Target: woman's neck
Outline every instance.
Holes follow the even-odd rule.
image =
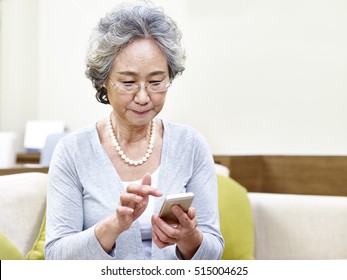
[[[116,117],[112,114],[111,121],[112,119],[112,125],[114,133],[120,145],[129,144],[139,142],[145,139],[148,142],[150,138],[151,130],[151,122],[145,125],[141,126],[139,126],[129,125],[122,120]]]

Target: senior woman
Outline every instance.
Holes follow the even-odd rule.
[[[147,2],[140,4],[123,4],[102,18],[92,34],[87,56],[87,74],[96,90],[96,97],[99,102],[111,105],[112,111],[108,116],[92,125],[72,133],[60,141],[55,150],[49,171],[49,180],[47,196],[47,221],[45,255],[47,259],[220,259],[224,244],[220,231],[217,201],[217,186],[213,160],[206,141],[194,128],[155,118],[164,106],[166,94],[174,78],[183,72],[185,55],[180,43],[181,35],[174,21],[159,8]],[[178,206],[173,206],[172,211],[178,218],[178,224],[169,224],[157,215],[166,194],[193,192],[195,197],[191,208],[186,213]]]

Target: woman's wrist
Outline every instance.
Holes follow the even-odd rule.
[[[202,232],[197,228],[195,228],[195,230],[188,237],[181,241],[177,243],[177,246],[184,260],[185,259],[191,259],[199,248],[202,242],[203,236]]]
[[[117,238],[121,233],[117,228],[116,226],[116,222],[113,220],[116,219],[112,216],[103,220],[98,224],[96,225],[95,230],[95,234],[97,239],[104,250],[108,253],[111,251],[115,244],[115,241]]]

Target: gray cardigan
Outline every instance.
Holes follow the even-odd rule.
[[[95,124],[70,134],[59,142],[53,155],[49,171],[49,181],[47,195],[47,213],[45,259],[144,259],[143,248],[138,220],[134,222],[129,230],[122,233],[117,239],[117,246],[110,254],[106,253],[99,244],[94,233],[94,227],[99,221],[113,213],[118,202],[120,194],[123,190],[122,182],[100,142]],[[195,196],[192,206],[195,207],[200,229],[203,233],[203,242],[192,259],[219,259],[223,251],[224,243],[219,226],[218,203],[218,192],[213,159],[206,141],[198,131],[188,126],[163,121],[164,127],[163,145],[158,182],[158,188],[163,192],[163,196],[155,199],[155,213],[158,213],[164,198],[167,194],[183,192],[194,192]],[[180,259],[175,245],[160,249],[152,242],[152,259]]]

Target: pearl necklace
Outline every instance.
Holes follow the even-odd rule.
[[[112,113],[111,113],[107,121],[107,126],[110,138],[112,143],[115,147],[117,152],[121,158],[122,159],[128,164],[132,166],[136,166],[141,165],[148,160],[153,151],[156,135],[156,123],[155,119],[152,120],[151,125],[150,139],[146,154],[140,159],[138,160],[133,160],[126,156],[126,155],[121,148],[116,138],[112,125],[111,117]]]

